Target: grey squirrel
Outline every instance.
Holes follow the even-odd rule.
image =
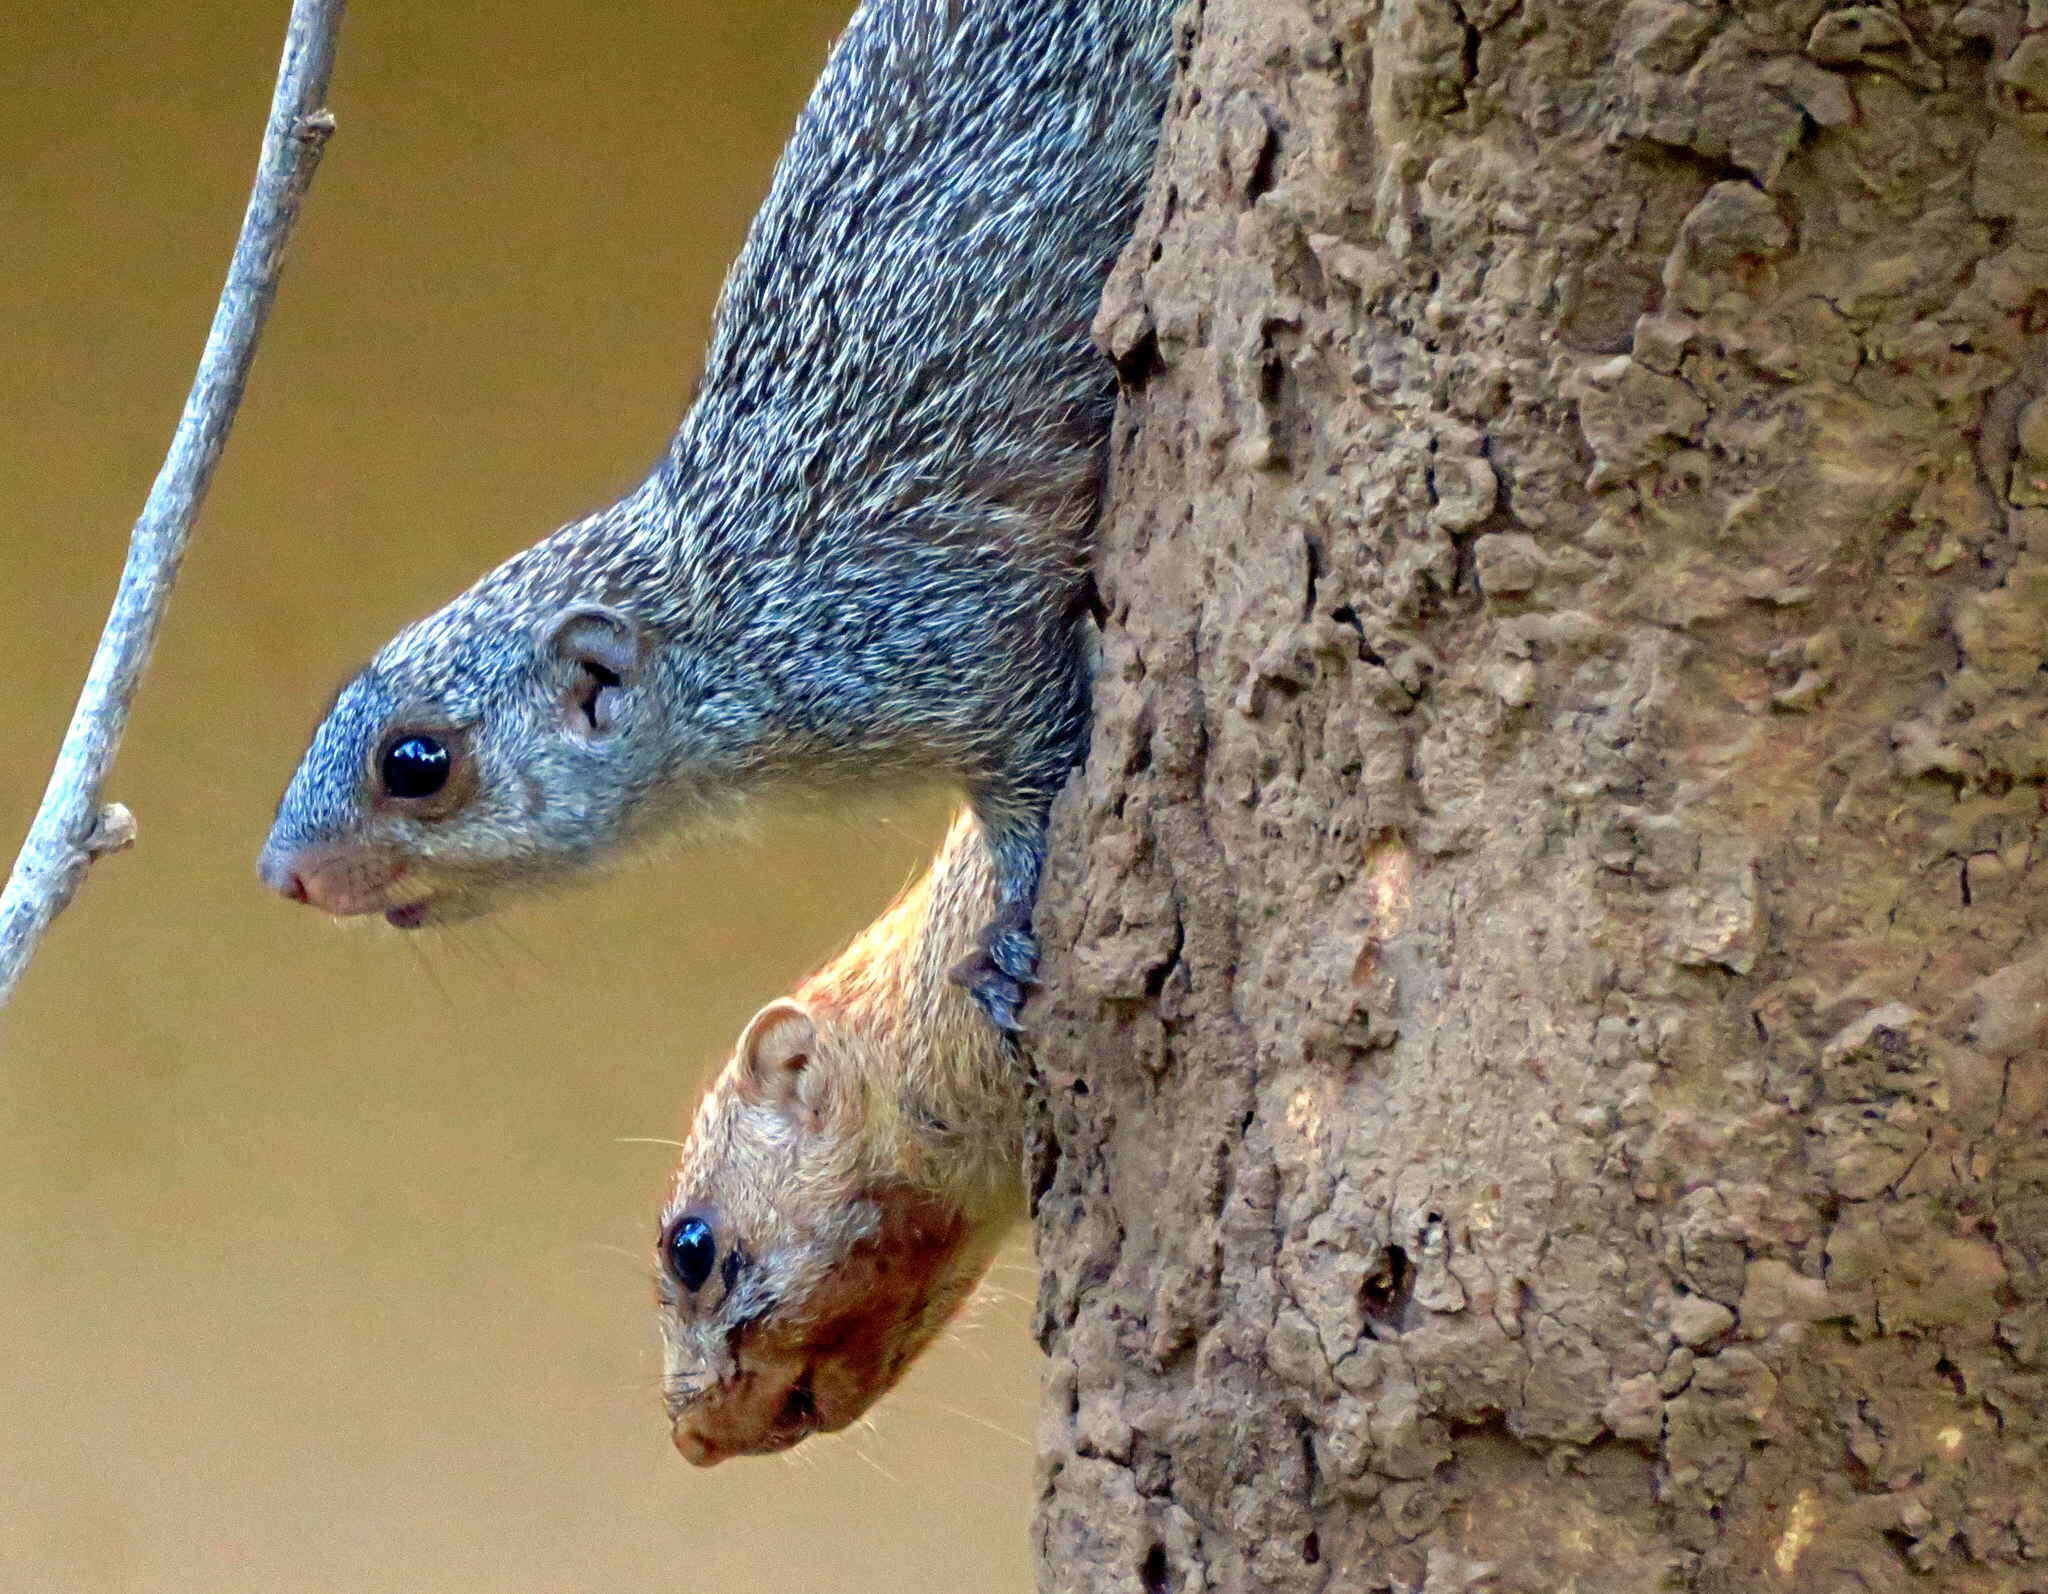
[[[854,1421],[893,1385],[970,1294],[1026,1202],[1024,1179],[1025,1075],[1009,1041],[986,1023],[946,969],[971,948],[996,896],[989,857],[972,816],[962,813],[929,873],[828,966],[755,1016],[697,1110],[660,1218],[656,1275],[664,1348],[664,1392],[676,1449],[696,1465],[779,1450]]]
[[[1087,681],[1076,640],[1116,382],[1089,329],[1107,273],[1131,229],[1171,79],[1170,0],[870,0],[853,15],[802,115],[723,292],[698,393],[658,467],[625,498],[549,536],[392,640],[339,692],[282,798],[259,870],[279,893],[339,915],[378,913],[402,929],[478,916],[509,895],[571,876],[652,835],[700,826],[765,795],[820,801],[851,789],[942,776],[964,788],[992,859],[992,915],[957,973],[999,1026],[1012,1028],[1038,953],[1029,928],[1049,801],[1085,745]]]

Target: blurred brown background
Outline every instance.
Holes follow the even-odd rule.
[[[988,1300],[856,1434],[697,1474],[670,1452],[659,1408],[646,1253],[669,1150],[619,1138],[676,1135],[702,1078],[749,1014],[879,909],[939,835],[941,806],[657,858],[611,884],[416,945],[385,932],[348,933],[261,894],[251,864],[276,795],[331,687],[388,633],[558,522],[630,484],[659,451],[688,386],[717,286],[845,3],[358,4],[346,27],[334,101],[340,122],[112,791],[139,814],[142,847],[99,868],[0,1023],[0,1588],[45,1590],[276,1591],[998,1590],[1024,1587],[1035,1366],[1025,1326],[1029,1259],[1014,1246]],[[12,0],[0,22],[0,616],[12,676],[0,698],[0,827],[11,858],[98,630],[125,538],[181,402],[244,199],[286,9],[282,0],[43,7]]]

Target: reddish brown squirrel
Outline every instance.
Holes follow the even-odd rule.
[[[661,1217],[657,1275],[665,1353],[664,1390],[677,1450],[695,1464],[777,1451],[854,1421],[891,1387],[973,1291],[1007,1230],[1023,1213],[1024,1068],[1013,1044],[987,1024],[946,971],[972,946],[995,894],[992,872],[975,820],[963,812],[928,873],[830,964],[755,1016],[697,1110]]]

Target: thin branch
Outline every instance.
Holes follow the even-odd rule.
[[[133,531],[117,593],[43,799],[0,900],[0,1007],[5,1005],[49,923],[68,905],[95,857],[133,841],[134,821],[118,804],[102,810],[101,796],[199,509],[231,427],[279,277],[286,241],[334,123],[325,102],[345,0],[295,0],[251,198],[206,343],[170,448]]]

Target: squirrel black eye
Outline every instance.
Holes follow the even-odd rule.
[[[446,785],[452,766],[452,754],[446,743],[431,735],[411,734],[394,741],[382,754],[379,771],[383,786],[391,796],[399,798],[421,798],[434,795]]]
[[[711,1273],[716,1257],[716,1245],[709,1225],[701,1217],[685,1216],[671,1228],[664,1243],[667,1262],[672,1274],[684,1288],[693,1292],[703,1285]]]

